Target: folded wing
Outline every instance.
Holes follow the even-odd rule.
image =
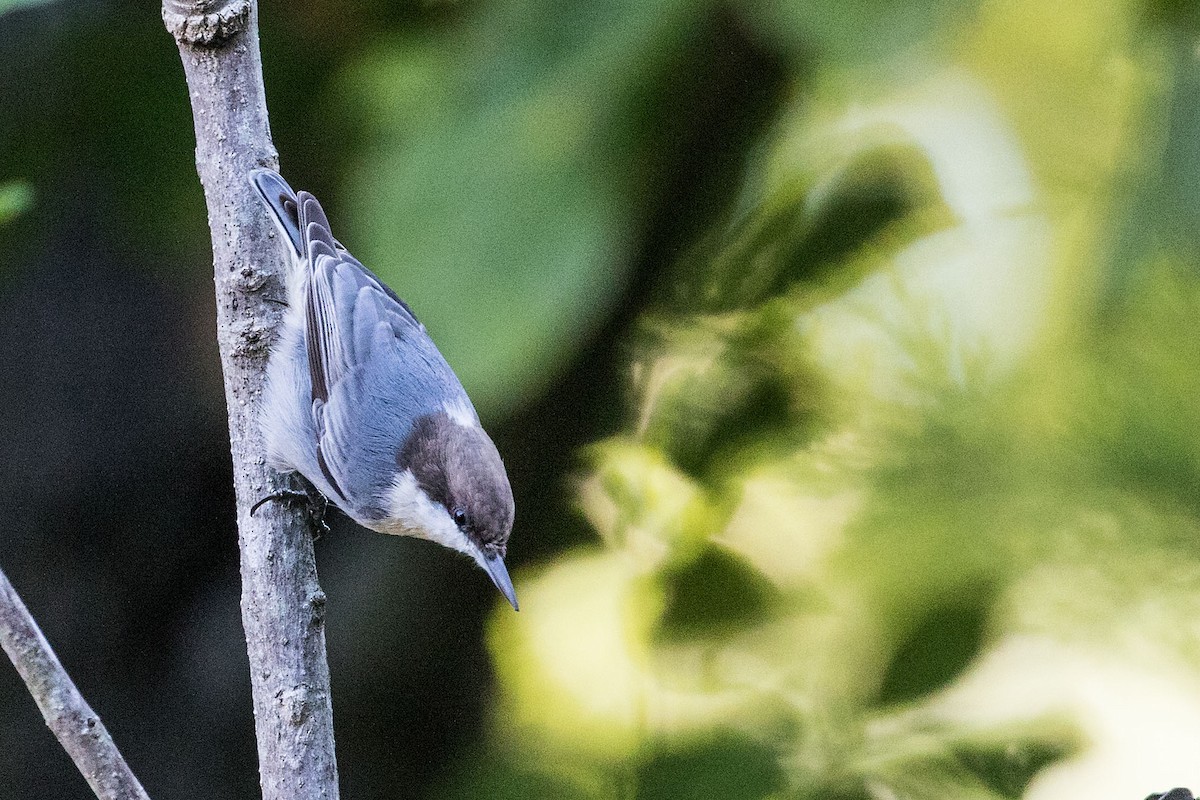
[[[311,381],[311,399],[316,432],[318,466],[343,503],[380,497],[396,472],[396,446],[408,431],[396,431],[424,414],[437,411],[446,399],[471,407],[463,388],[407,305],[335,240],[319,202],[305,191],[297,195],[299,226],[304,235],[304,251],[310,272],[305,302],[305,337]],[[370,516],[373,508],[346,509]],[[439,398],[436,408],[428,398]]]

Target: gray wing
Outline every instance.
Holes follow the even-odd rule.
[[[310,271],[305,310],[306,321],[305,338],[311,378],[313,416],[317,433],[317,461],[322,473],[341,498],[362,514],[376,500],[396,473],[396,454],[412,422],[423,414],[440,410],[449,401],[471,409],[465,391],[407,305],[338,243],[330,233],[328,221],[317,199],[305,192],[297,194],[300,226]]]

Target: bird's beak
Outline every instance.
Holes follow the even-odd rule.
[[[512,582],[502,558],[498,556],[483,556],[479,561],[498,588],[515,610],[520,611]]]

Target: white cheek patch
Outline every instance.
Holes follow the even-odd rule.
[[[468,402],[459,399],[454,401],[445,403],[443,409],[449,418],[456,424],[462,427],[472,428],[479,427],[479,422],[477,414]]]
[[[477,549],[459,529],[445,509],[432,501],[419,486],[411,470],[405,470],[398,474],[384,497],[384,507],[390,516],[379,524],[378,530],[387,533],[426,539],[476,558]]]

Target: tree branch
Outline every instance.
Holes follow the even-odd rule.
[[[100,800],[149,800],[145,791],[124,760],[106,728],[84,699],[56,656],[6,576],[0,570],[0,645],[8,655],[37,704],[47,724]]]
[[[282,477],[267,467],[255,410],[264,385],[266,360],[281,313],[283,254],[267,216],[246,177],[257,166],[277,167],[277,156],[271,142],[261,72],[256,3],[251,0],[163,0],[163,19],[178,45],[189,88],[197,141],[196,165],[205,193],[213,245],[219,346],[225,382],[237,503],[242,584],[242,613],[250,665],[263,800],[335,800],[338,790],[324,624],[325,597],[317,582],[311,534],[304,511],[268,502],[252,517],[249,510],[257,500],[282,490]]]

